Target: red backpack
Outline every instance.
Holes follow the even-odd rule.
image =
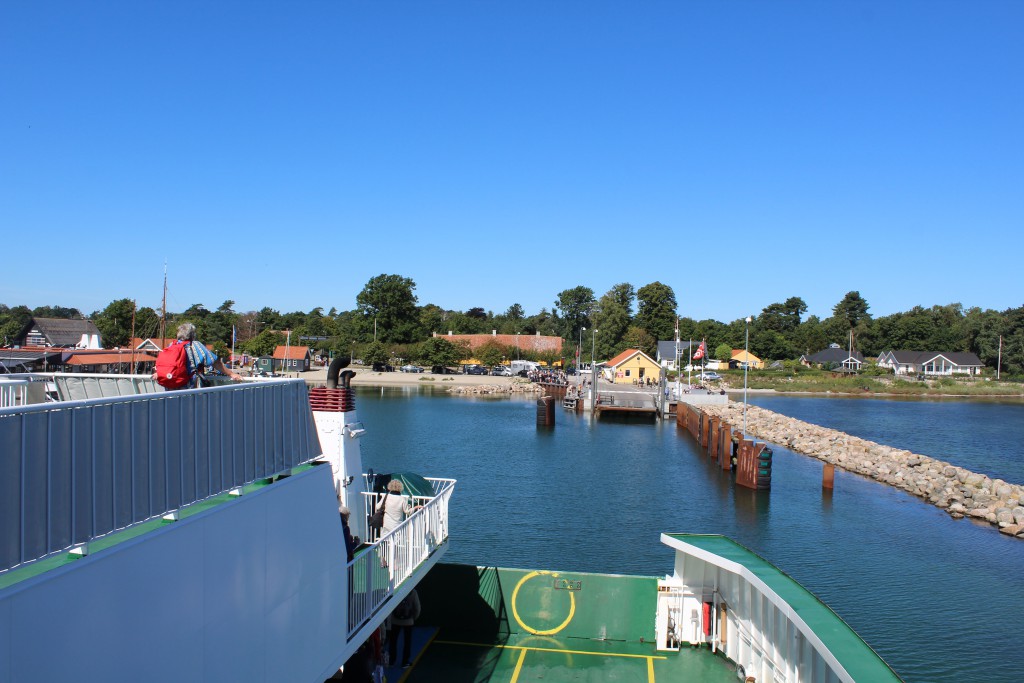
[[[158,354],[155,367],[157,382],[166,389],[171,390],[179,389],[189,384],[190,376],[186,351],[188,344],[177,340]]]

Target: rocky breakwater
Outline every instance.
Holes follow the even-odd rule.
[[[1024,539],[1024,486],[979,474],[937,459],[855,437],[845,433],[784,416],[756,406],[748,406],[746,421],[749,435],[754,437],[818,459],[848,471],[863,475],[906,491],[944,509],[955,518],[969,517],[995,524],[1002,533]],[[727,406],[703,406],[704,412],[721,417],[735,428],[743,424],[743,404],[730,402]]]
[[[459,385],[453,386],[448,389],[448,393],[464,395],[486,395],[509,394],[522,394],[533,393],[538,394],[542,392],[542,386],[526,381],[503,384],[489,384]]]

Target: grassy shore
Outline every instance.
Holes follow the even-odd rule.
[[[795,373],[784,371],[751,371],[747,378],[747,388],[753,390],[770,390],[782,393],[826,393],[856,395],[875,394],[913,396],[1019,397],[1024,395],[1024,384],[1017,382],[987,380],[983,378],[947,378],[919,380],[895,378],[891,375],[876,375],[864,374],[845,376],[826,371],[804,370]],[[723,381],[734,391],[743,387],[743,371],[727,371],[723,376]]]

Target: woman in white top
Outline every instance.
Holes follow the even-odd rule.
[[[384,514],[381,535],[385,535],[402,523],[408,514],[412,513],[413,507],[411,498],[402,495],[403,483],[399,480],[392,479],[387,486],[387,499],[385,503]]]

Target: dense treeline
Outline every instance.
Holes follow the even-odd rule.
[[[231,347],[234,332],[236,349],[255,355],[270,353],[283,339],[284,331],[290,331],[292,344],[375,359],[444,357],[453,351],[436,342],[423,346],[433,333],[551,335],[565,338],[563,356],[570,360],[581,343],[583,360],[589,361],[592,347],[598,359],[607,359],[627,348],[641,348],[654,356],[656,341],[674,339],[678,305],[673,289],[657,281],[636,289],[629,283],[619,283],[600,297],[583,285],[559,292],[553,305],[529,316],[518,302],[499,313],[478,308],[455,312],[434,304],[419,305],[412,279],[383,273],[367,282],[351,310],[323,309],[285,313],[266,307],[258,311],[236,312],[230,299],[212,311],[201,303],[167,316],[168,337],[181,321],[195,322],[201,338],[224,352]],[[750,351],[764,360],[796,359],[836,343],[845,348],[851,343],[868,358],[889,350],[974,351],[988,367],[995,368],[1002,336],[1002,371],[1015,375],[1024,374],[1024,306],[1000,312],[952,304],[913,309],[875,319],[869,312],[869,303],[853,290],[834,306],[831,317],[805,316],[808,307],[799,296],[766,306],[749,324]],[[31,317],[89,318],[100,328],[106,347],[126,346],[131,336],[144,337],[159,337],[160,315],[150,307],[136,308],[130,299],[119,299],[85,317],[79,309],[47,305],[36,309],[0,304],[0,333],[5,345],[20,333]],[[683,317],[678,318],[680,339],[705,340],[713,354],[724,348],[743,348],[749,325],[741,318],[727,323]],[[494,346],[483,351],[491,358],[501,358],[515,351]]]

